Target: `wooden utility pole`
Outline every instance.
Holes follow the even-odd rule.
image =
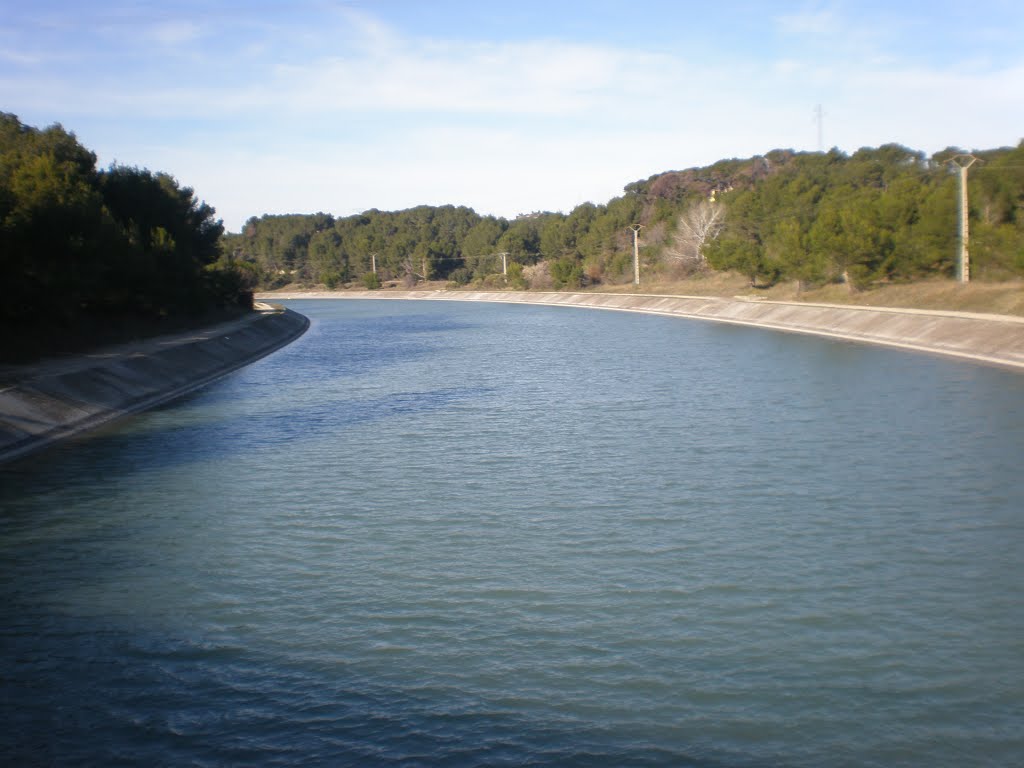
[[[630,227],[634,235],[634,285],[639,286],[640,284],[640,275],[638,251],[638,234],[643,225],[635,224]]]
[[[968,195],[968,168],[978,159],[970,154],[959,154],[950,159],[959,169],[959,184],[960,188],[959,205],[959,224],[960,250],[958,268],[958,278],[961,283],[968,283],[970,279],[969,246],[969,218]]]

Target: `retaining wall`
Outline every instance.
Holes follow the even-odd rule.
[[[900,309],[704,297],[628,294],[544,292],[403,291],[275,292],[274,298],[353,298],[479,301],[588,307],[648,313],[760,327],[789,332],[803,333],[952,356],[995,365],[1024,369],[1024,318],[989,314]]]
[[[153,339],[65,359],[52,360],[32,366],[6,367],[0,373],[0,463],[21,456],[57,441],[187,394],[282,347],[302,335],[309,326],[309,320],[294,311],[263,312],[201,330]]]

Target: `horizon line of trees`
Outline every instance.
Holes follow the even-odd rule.
[[[253,216],[239,233],[222,236],[224,251],[260,288],[271,289],[288,284],[373,286],[389,281],[447,280],[450,284],[486,287],[574,288],[603,283],[629,283],[632,279],[632,224],[642,224],[641,251],[644,275],[672,278],[703,270],[733,270],[745,274],[755,286],[795,280],[803,287],[843,281],[852,288],[878,283],[954,275],[958,253],[957,174],[949,160],[961,151],[952,147],[930,157],[894,143],[853,153],[776,150],[754,158],[723,160],[706,167],[664,173],[625,185],[624,194],[604,204],[583,203],[568,213],[539,212],[512,219],[477,214],[471,207],[422,206],[400,211],[371,210],[338,219],[327,213]],[[969,174],[972,272],[977,279],[1003,280],[1024,277],[1024,144],[1015,147],[973,152],[979,159]],[[502,277],[502,254],[508,265],[508,277]]]
[[[97,170],[95,155],[59,124],[40,130],[23,124],[14,114],[0,112],[0,266],[6,279],[0,326],[4,352],[33,338],[122,323],[157,324],[252,303],[252,288],[274,288],[289,284],[375,287],[389,281],[443,280],[457,286],[563,289],[632,282],[632,225],[641,224],[642,271],[645,278],[672,278],[708,270],[738,270],[755,286],[795,280],[803,287],[844,281],[851,289],[878,283],[954,275],[958,252],[957,170],[951,160],[961,151],[952,147],[930,156],[894,143],[846,153],[776,150],[752,158],[722,160],[709,166],[662,173],[625,185],[623,194],[603,204],[583,203],[569,212],[536,212],[510,220],[455,206],[421,206],[399,211],[374,210],[339,218],[323,213],[251,217],[239,234],[226,233],[214,210],[166,173],[116,165]],[[978,279],[1003,280],[1024,277],[1024,140],[1017,147],[978,151],[969,175],[972,274]]]
[[[223,225],[212,208],[166,173],[118,165],[101,170],[96,168],[96,156],[58,123],[41,130],[24,124],[13,114],[0,112],[0,270],[4,276],[3,300],[0,304],[0,334],[3,338],[2,356],[9,357],[16,347],[31,352],[63,337],[83,336],[87,330],[177,321],[237,306],[252,308],[252,295],[247,272],[234,268],[222,255]]]

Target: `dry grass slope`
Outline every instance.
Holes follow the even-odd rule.
[[[960,311],[1024,316],[1024,282],[1004,282],[994,283],[974,282],[964,285],[952,280],[937,280],[912,283],[887,285],[868,290],[849,292],[844,285],[831,285],[811,290],[799,291],[795,282],[784,283],[765,289],[752,289],[745,277],[723,273],[710,273],[705,275],[678,281],[654,282],[642,285],[638,291],[631,285],[594,289],[618,293],[638,292],[657,294],[758,297],[778,301],[799,301],[803,302]]]
[[[751,288],[746,277],[733,273],[710,272],[681,280],[644,280],[638,289],[630,283],[618,285],[600,285],[574,292],[630,294],[635,293],[665,295],[759,298],[770,300],[955,311],[1024,316],[1024,281],[996,282],[973,282],[964,286],[953,280],[934,280],[903,284],[894,284],[852,292],[842,285],[832,285],[801,291],[795,282],[780,283],[769,288]],[[259,293],[263,297],[303,293],[309,291],[329,291],[324,285],[316,286],[293,284],[280,289]],[[411,290],[437,291],[453,289],[447,281],[429,281],[416,284]],[[496,286],[471,285],[457,290],[502,290]],[[397,281],[382,289],[408,290]],[[359,291],[364,287],[352,285]],[[337,289],[342,295],[346,289]]]

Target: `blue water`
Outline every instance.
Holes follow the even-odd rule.
[[[566,308],[399,301],[290,301],[314,321],[310,332],[287,348],[177,403],[0,469],[0,759],[10,765],[758,766],[1004,766],[1024,763],[1024,375],[932,357],[814,338],[658,317]]]

